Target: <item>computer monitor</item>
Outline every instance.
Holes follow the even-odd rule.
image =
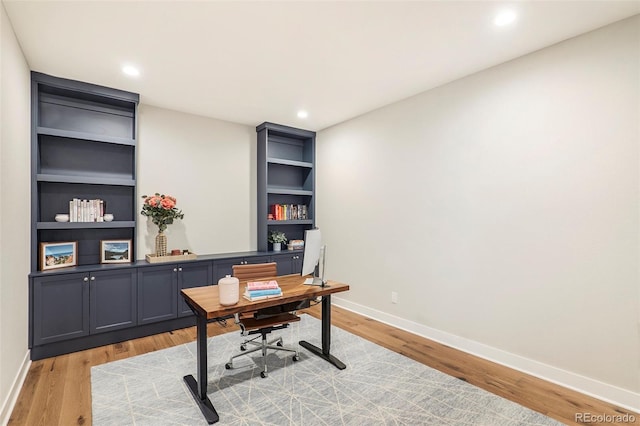
[[[324,274],[326,251],[326,246],[322,245],[322,239],[320,229],[316,228],[314,229],[305,231],[303,259],[301,275],[304,276],[313,274],[313,278],[309,278],[305,280],[304,284],[309,285],[325,286]]]

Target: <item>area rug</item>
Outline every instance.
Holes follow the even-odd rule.
[[[238,353],[241,335],[233,332],[208,339],[209,380],[208,395],[220,418],[219,425],[326,425],[560,425],[552,419],[398,354],[336,327],[332,327],[332,353],[348,366],[342,371],[300,347],[300,360],[294,363],[290,354],[283,352],[270,352],[268,356],[268,378],[261,378],[262,362],[258,353],[236,359],[232,370],[224,369],[232,354]],[[206,425],[205,421],[183,380],[183,376],[196,373],[196,346],[195,342],[93,367],[91,373],[93,425]],[[321,322],[305,313],[300,322],[278,332],[289,345],[303,339],[320,346]]]

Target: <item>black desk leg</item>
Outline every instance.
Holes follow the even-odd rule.
[[[299,344],[305,348],[329,362],[341,370],[346,368],[346,365],[332,355],[330,354],[331,336],[331,295],[323,296],[322,307],[322,349],[318,348],[317,346],[313,345],[306,341],[300,341]]]
[[[183,377],[191,393],[202,412],[209,425],[219,421],[219,417],[215,409],[207,396],[207,386],[208,382],[207,369],[207,323],[206,318],[196,314],[197,320],[197,368],[198,382],[194,378],[192,374]]]

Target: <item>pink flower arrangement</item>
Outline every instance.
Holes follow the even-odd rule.
[[[182,219],[184,215],[181,210],[176,208],[177,201],[175,197],[157,193],[151,196],[143,195],[142,197],[144,201],[141,214],[144,216],[151,217],[154,224],[159,227],[159,232],[166,230],[168,225],[173,223],[174,219]]]

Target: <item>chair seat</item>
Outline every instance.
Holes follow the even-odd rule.
[[[270,317],[257,319],[250,317],[241,319],[241,322],[246,330],[252,330],[264,328],[284,324],[300,321],[300,317],[291,313],[282,313],[284,314],[275,315]]]

